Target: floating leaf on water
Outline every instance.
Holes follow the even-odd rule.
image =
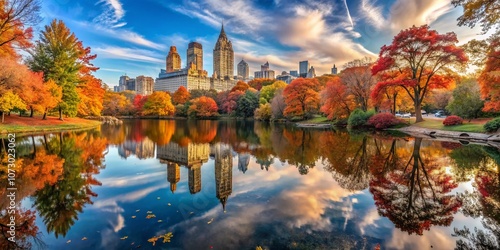
[[[148,214],[146,218],[147,219],[155,218],[156,216],[153,214]]]
[[[172,232],[167,232],[169,233],[159,236],[159,237],[163,238],[163,243],[171,242],[170,241],[170,240],[173,236]]]
[[[258,246],[257,245],[256,250],[262,250],[264,249],[260,246]]]
[[[207,224],[211,224],[213,222],[214,218],[211,218],[211,220],[207,222]]]
[[[141,209],[137,209],[136,212],[139,212],[140,210]]]
[[[125,236],[119,239],[124,240],[128,238],[128,236]]]
[[[83,237],[82,240],[87,240],[87,237]]]
[[[131,218],[136,218],[136,216],[131,216]]]
[[[160,197],[157,197],[158,200],[160,200]]]
[[[151,242],[154,247],[156,243],[156,241],[160,238],[155,236],[153,237],[149,239],[148,238],[148,242]]]
[[[152,214],[152,211],[147,211],[147,214]]]
[[[191,212],[188,214],[193,214],[195,212]]]
[[[171,203],[166,204],[169,206],[171,206]]]
[[[71,243],[71,240],[69,240],[65,243],[67,244]]]
[[[163,220],[158,220],[159,223],[163,222],[161,221]]]

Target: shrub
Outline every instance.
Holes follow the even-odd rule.
[[[365,112],[359,109],[355,109],[350,115],[348,119],[348,126],[353,127],[353,128],[362,126],[366,125],[369,118],[375,114],[375,111],[372,110]]]
[[[500,127],[500,117],[498,117],[494,119],[489,121],[484,125],[484,129],[488,132],[497,132]]]
[[[449,116],[444,119],[443,124],[445,126],[459,125],[463,123],[463,119],[462,118],[458,116],[452,115],[453,116]]]
[[[389,113],[379,113],[369,118],[368,123],[368,125],[373,126],[377,129],[385,129],[399,124],[400,122],[393,114]]]

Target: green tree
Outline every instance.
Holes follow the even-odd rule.
[[[485,103],[481,99],[480,89],[478,84],[476,80],[468,79],[463,82],[459,84],[453,91],[453,98],[446,108],[448,110],[452,113],[466,119],[470,120],[478,117]]]
[[[247,90],[244,95],[239,98],[237,102],[236,112],[237,116],[242,117],[251,117],[254,115],[254,111],[259,107],[259,101],[258,97],[256,93],[250,90]]]
[[[452,0],[452,4],[456,7],[458,6],[462,6],[464,10],[463,15],[458,18],[458,26],[465,26],[474,27],[478,22],[482,28],[483,32],[485,33],[492,28],[496,28],[498,32],[500,29],[500,25],[498,24],[498,20],[500,16],[500,1],[494,0]]]
[[[45,81],[54,80],[56,84],[62,87],[62,102],[58,104],[59,115],[59,119],[63,120],[63,113],[68,116],[75,116],[77,113],[77,107],[79,100],[78,94],[76,90],[76,86],[79,82],[79,71],[88,64],[93,57],[86,55],[90,52],[90,48],[84,48],[81,42],[66,26],[63,21],[54,19],[51,24],[46,26],[42,32],[38,41],[33,49],[29,51],[30,57],[27,61],[30,68],[36,72],[43,72]]]
[[[259,102],[262,104],[270,103],[273,98],[275,94],[276,90],[280,89],[284,89],[287,85],[284,81],[275,81],[273,84],[262,87],[262,88],[260,91],[260,95]]]

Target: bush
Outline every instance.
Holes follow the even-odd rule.
[[[348,119],[348,126],[355,128],[356,127],[360,127],[366,125],[369,118],[375,114],[375,111],[372,110],[365,112],[359,109],[355,109],[350,115]]]
[[[453,116],[449,116],[444,119],[443,124],[445,126],[459,125],[463,123],[463,119],[462,118],[458,116],[452,115]]]
[[[489,121],[484,125],[484,129],[488,132],[497,132],[500,127],[500,117],[498,117],[494,119]]]
[[[393,114],[389,113],[379,113],[369,118],[368,123],[368,125],[373,126],[377,129],[385,129],[399,124],[400,122]]]

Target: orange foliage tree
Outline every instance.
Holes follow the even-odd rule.
[[[484,111],[492,111],[496,112],[500,111],[500,56],[500,34],[489,39],[489,44],[486,62],[485,66],[478,79],[480,84],[482,97],[486,100],[484,108]]]
[[[327,115],[328,119],[332,120],[335,119],[340,119],[349,117],[350,113],[356,108],[356,104],[353,95],[350,94],[347,86],[340,81],[339,77],[335,77],[326,84],[326,88],[321,92],[322,104],[320,111]]]
[[[90,74],[85,75],[81,77],[81,82],[77,87],[77,91],[80,101],[77,108],[77,112],[79,116],[99,116],[103,108],[103,100],[105,93],[101,80],[96,78]]]
[[[170,95],[168,93],[161,91],[157,91],[150,95],[145,103],[143,107],[143,111],[145,115],[157,115],[161,116],[168,115],[173,115],[175,111],[175,107],[172,104]]]
[[[242,81],[238,81],[236,85],[231,89],[231,92],[238,91],[244,92],[250,88],[250,86],[246,83]]]
[[[188,115],[198,117],[202,118],[206,118],[211,117],[218,115],[217,110],[218,112],[218,108],[216,102],[212,98],[204,96],[191,100],[191,104],[188,110]]]
[[[425,98],[427,93],[432,89],[445,88],[449,86],[453,79],[450,75],[451,71],[450,67],[464,64],[468,59],[466,55],[462,49],[456,45],[458,41],[454,32],[440,34],[434,30],[430,30],[428,25],[424,25],[419,27],[414,26],[408,29],[402,31],[394,37],[392,44],[382,46],[378,59],[372,70],[373,75],[381,72],[398,70],[410,73],[406,76],[392,80],[381,81],[376,84],[389,86],[394,85],[401,86],[408,94],[411,98],[414,104],[417,122],[423,121],[421,111],[422,103]]]
[[[376,83],[376,79],[371,73],[371,65],[359,65],[350,67],[342,71],[341,76],[341,80],[344,85],[346,85],[350,93],[354,98],[356,105],[362,109],[363,111],[367,111],[369,107],[370,94],[372,90]]]
[[[284,111],[284,116],[298,116],[307,117],[314,113],[318,111],[320,102],[319,89],[319,83],[317,79],[305,78],[298,78],[290,83],[284,90],[283,95],[285,99],[286,107]]]
[[[190,94],[184,86],[180,86],[174,93],[172,96],[172,103],[175,105],[181,104],[185,104],[190,98]]]
[[[16,47],[21,48],[27,48],[31,46],[31,40],[33,36],[33,29],[32,27],[39,23],[40,19],[39,12],[41,8],[40,2],[36,0],[0,0],[0,57],[6,58],[7,57],[12,57],[17,58],[18,56],[14,48]]]
[[[267,86],[272,84],[276,81],[275,79],[257,78],[258,79],[254,79],[248,82],[248,84],[250,87],[255,89],[259,91],[263,88],[261,87]]]

